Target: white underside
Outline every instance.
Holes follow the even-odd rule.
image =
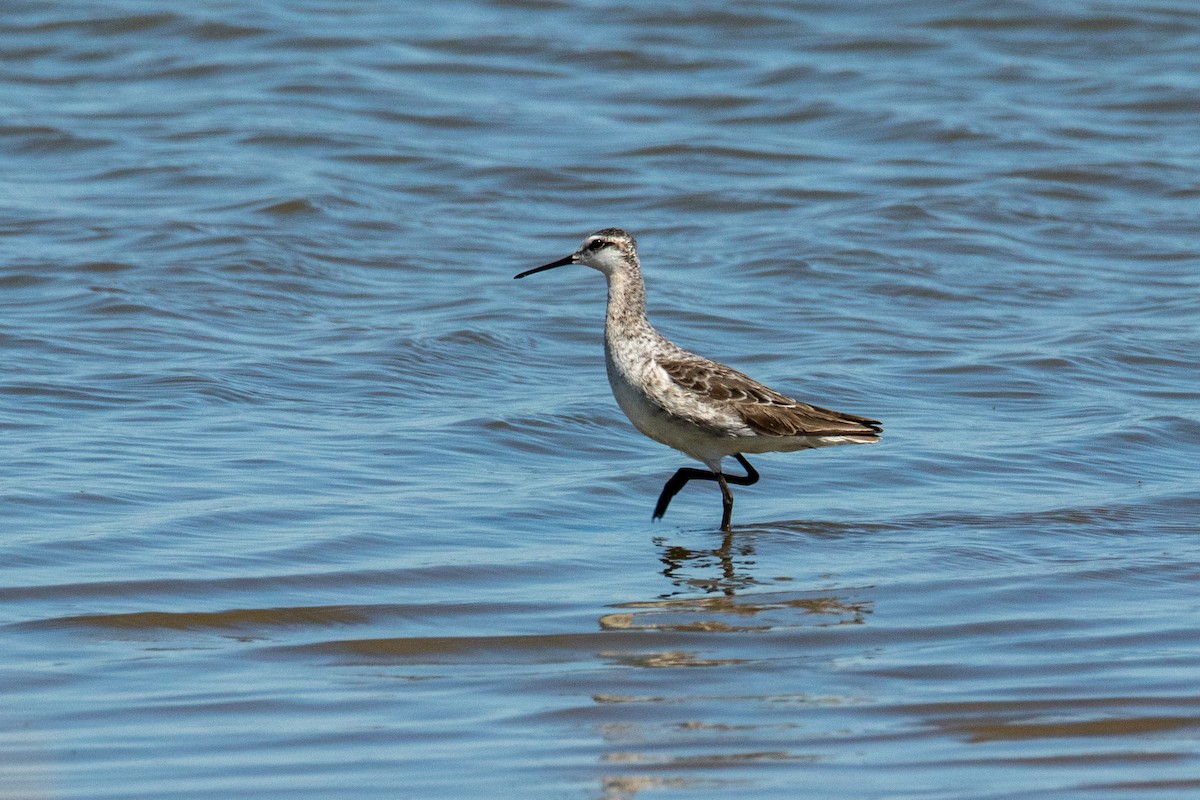
[[[747,425],[735,411],[710,403],[675,385],[653,361],[626,359],[606,348],[606,359],[610,384],[618,405],[638,430],[648,437],[682,452],[718,472],[723,458],[739,453],[786,452],[862,441],[854,436],[771,436],[757,433]],[[639,366],[646,370],[643,374],[629,374]]]

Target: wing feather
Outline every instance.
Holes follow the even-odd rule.
[[[865,442],[875,442],[883,431],[881,423],[873,419],[831,410],[797,401],[778,392],[729,367],[697,357],[657,361],[671,380],[685,390],[703,395],[734,409],[749,427],[759,434],[784,437],[797,436],[827,437],[832,436],[846,436],[858,438]]]

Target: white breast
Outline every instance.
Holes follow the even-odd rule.
[[[637,339],[612,341],[606,337],[606,367],[611,388],[618,405],[638,430],[648,437],[678,450],[714,468],[722,457],[739,451],[739,436],[752,435],[740,418],[724,410],[705,404],[673,383],[662,369],[654,363],[652,343]]]

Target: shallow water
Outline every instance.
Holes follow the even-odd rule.
[[[0,505],[0,795],[9,798],[414,797],[1192,798],[1200,787],[1199,317],[1200,17],[1189,3],[858,4],[537,2],[163,4],[120,0],[103,4],[9,2],[0,18],[0,175]],[[648,519],[662,482],[686,460],[633,432],[608,393],[599,342],[604,282],[594,272],[562,270],[513,283],[512,274],[568,253],[587,232],[612,224],[639,236],[654,321],[671,338],[806,400],[885,421],[881,444],[755,457],[763,481],[736,491],[735,532],[723,550],[715,486],[688,485],[659,524]]]

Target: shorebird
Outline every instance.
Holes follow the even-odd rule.
[[[721,530],[730,533],[733,498],[729,484],[748,486],[757,482],[760,476],[743,454],[810,449],[830,445],[875,443],[883,433],[879,420],[833,411],[794,400],[725,365],[687,351],[662,336],[647,320],[644,284],[635,238],[619,228],[606,228],[589,235],[573,254],[513,276],[517,278],[575,263],[604,273],[608,289],[604,339],[607,376],[619,407],[641,433],[706,465],[707,471],[683,466],[665,483],[652,516],[655,521],[664,515],[671,500],[692,479],[715,481],[721,489],[723,507]],[[747,474],[730,476],[721,470],[721,461],[729,455],[736,459]]]

